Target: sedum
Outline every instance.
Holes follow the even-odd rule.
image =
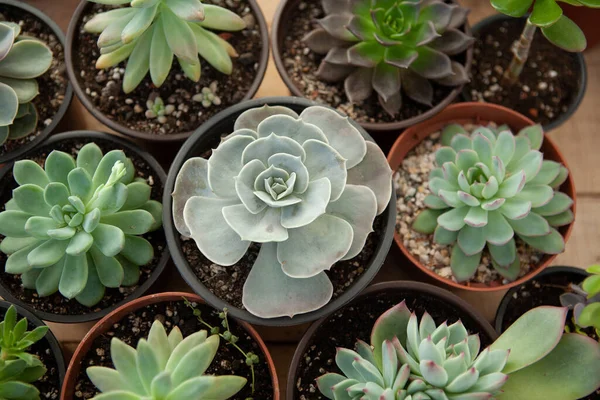
[[[51,51],[45,44],[38,40],[21,34],[21,27],[17,24],[4,21],[0,21],[0,146],[8,140],[20,139],[34,132],[37,126],[38,120],[37,110],[32,102],[39,93],[38,84],[35,79],[43,74],[50,68],[53,56]]]
[[[231,58],[238,55],[234,48],[226,41],[210,30],[239,31],[246,28],[246,24],[242,18],[225,8],[208,4],[202,4],[200,0],[89,0],[96,3],[111,5],[123,5],[123,7],[114,9],[98,14],[85,24],[84,28],[87,32],[99,34],[98,44],[101,54],[95,66],[100,69],[110,68],[128,59],[123,84],[124,93],[132,92],[149,72],[154,85],[159,88],[169,75],[175,57],[186,77],[195,82],[199,81],[201,74],[200,56],[213,67],[224,74],[231,74],[233,66]]]
[[[111,342],[111,358],[115,369],[95,366],[87,368],[87,373],[91,381],[102,393],[93,398],[97,400],[226,400],[241,390],[247,382],[245,378],[231,375],[227,376],[204,375],[218,351],[220,340],[218,335],[208,336],[205,329],[184,338],[179,328],[175,326],[168,336],[162,323],[156,319],[153,324],[147,339],[140,339],[135,349],[114,337]]]
[[[577,328],[594,328],[600,339],[600,265],[593,265],[586,270],[590,275],[579,285],[573,284],[569,285],[569,291],[561,295],[560,300],[562,305],[573,310],[573,317]]]
[[[27,352],[32,345],[42,339],[48,330],[48,326],[41,326],[27,332],[28,322],[26,318],[17,321],[17,312],[15,307],[11,305],[6,312],[4,319],[0,324],[0,398],[8,400],[40,400],[39,390],[32,384],[46,374],[46,368],[38,357]]]
[[[81,148],[76,159],[61,151],[54,151],[47,156],[43,170],[35,161],[25,160],[16,162],[13,169],[14,178],[19,185],[13,192],[13,198],[5,205],[6,211],[0,213],[0,234],[6,236],[0,244],[0,250],[9,256],[5,265],[6,273],[21,274],[24,287],[36,290],[39,296],[48,296],[58,291],[68,299],[75,298],[79,303],[91,307],[102,299],[106,287],[113,288],[135,285],[139,278],[139,267],[150,262],[153,257],[153,246],[140,236],[161,226],[162,204],[150,199],[151,187],[142,178],[136,178],[133,162],[120,150],[113,150],[104,155],[97,145],[90,143]]]
[[[375,143],[365,141],[360,132],[347,117],[343,117],[333,110],[318,106],[306,108],[300,116],[289,108],[264,106],[246,111],[235,121],[235,131],[216,148],[209,159],[191,158],[183,166],[178,174],[173,195],[173,214],[176,227],[183,236],[193,238],[201,252],[212,262],[225,266],[237,263],[246,253],[252,242],[263,244],[244,286],[243,303],[247,310],[260,317],[269,318],[294,315],[319,309],[330,300],[333,290],[332,284],[324,271],[329,270],[337,261],[351,259],[360,253],[372,228],[375,217],[384,211],[391,196],[391,171],[383,153]]]
[[[564,239],[556,228],[573,223],[574,216],[571,210],[573,199],[557,190],[568,177],[568,170],[557,162],[545,160],[540,150],[543,139],[543,131],[539,125],[526,128],[514,136],[507,127],[494,130],[484,127],[477,128],[469,135],[460,125],[449,125],[442,131],[442,147],[435,154],[437,168],[432,171],[429,181],[430,194],[424,199],[428,209],[420,213],[414,222],[413,229],[421,233],[434,234],[434,242],[452,246],[451,265],[454,276],[459,281],[466,281],[472,277],[480,263],[483,250],[487,247],[496,270],[506,279],[515,280],[520,272],[520,263],[515,240],[516,236],[535,249],[547,254],[557,254],[564,251]]]
[[[336,355],[336,365],[340,373],[330,372],[317,379],[318,388],[325,397],[334,400],[525,400],[537,399],[552,400],[575,400],[592,392],[600,386],[600,349],[592,339],[572,334],[562,335],[565,323],[566,308],[540,307],[526,313],[489,347],[480,352],[480,341],[478,335],[471,335],[460,321],[450,325],[445,322],[438,326],[427,312],[420,320],[402,302],[381,315],[373,326],[370,345],[359,340],[355,351],[339,348]]]
[[[473,42],[473,38],[459,29],[466,21],[468,10],[454,4],[447,4],[441,0],[321,0],[326,16],[318,21],[319,27],[303,38],[309,48],[316,53],[325,55],[316,74],[320,79],[330,82],[344,81],[345,93],[352,103],[361,103],[375,92],[381,105],[392,117],[402,109],[402,92],[411,99],[421,104],[432,106],[434,91],[431,81],[446,86],[459,86],[469,81],[465,67],[449,57],[464,52]]]

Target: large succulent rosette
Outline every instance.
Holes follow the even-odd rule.
[[[209,159],[193,158],[187,160],[178,174],[173,195],[173,214],[176,227],[182,235],[194,239],[200,251],[213,263],[228,266],[237,263],[246,253],[252,242],[263,244],[244,286],[243,303],[248,312],[264,318],[291,316],[316,310],[328,303],[333,293],[333,286],[324,271],[329,270],[336,262],[353,258],[362,251],[376,216],[384,211],[392,194],[391,171],[383,153],[376,144],[366,141],[349,119],[328,108],[310,106],[299,116],[289,108],[264,106],[246,111],[236,120],[234,132],[223,140]]]

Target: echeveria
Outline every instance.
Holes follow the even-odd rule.
[[[538,125],[526,128],[514,136],[508,128],[502,127],[494,131],[485,127],[476,128],[470,135],[460,125],[450,125],[442,131],[442,147],[436,153],[436,169],[430,174],[429,187],[432,193],[424,199],[428,209],[420,213],[413,225],[414,230],[424,233],[434,233],[434,242],[442,244],[453,245],[451,263],[453,274],[458,281],[468,280],[475,272],[480,263],[483,250],[487,247],[495,268],[501,275],[510,280],[516,279],[520,271],[520,262],[514,235],[535,249],[547,254],[557,254],[564,251],[565,241],[556,228],[572,223],[574,218],[571,208],[573,201],[568,195],[557,190],[568,177],[568,170],[560,163],[544,159],[540,150],[543,140],[543,129]]]
[[[76,159],[64,152],[54,151],[47,156],[43,169],[33,160],[17,160],[12,171],[18,186],[13,192],[13,197],[5,206],[6,211],[0,213],[0,234],[6,236],[0,244],[0,250],[9,256],[4,267],[7,273],[20,274],[25,288],[36,290],[39,296],[48,296],[58,291],[68,299],[74,298],[83,305],[93,306],[102,299],[106,287],[115,288],[137,284],[139,277],[139,267],[150,262],[154,256],[153,246],[142,235],[161,226],[162,204],[150,199],[151,188],[144,179],[137,177],[133,162],[120,150],[113,150],[104,155],[97,145],[90,143],[81,148]]]
[[[200,0],[89,0],[96,3],[111,5],[122,5],[129,4],[130,6],[110,10],[96,15],[84,25],[84,29],[88,32],[100,34],[98,41],[101,55],[96,64],[96,68],[110,68],[128,59],[123,82],[123,90],[128,93],[134,90],[149,72],[155,86],[160,87],[166,79],[171,69],[174,56],[186,77],[196,82],[201,78],[201,57],[217,70],[226,74],[232,74],[232,57],[237,57],[237,52],[228,42],[209,30],[240,31],[247,27],[245,21],[235,13],[225,8],[210,4],[202,4]]]
[[[427,312],[419,321],[402,302],[381,315],[375,323],[371,335],[371,345],[358,340],[355,351],[341,348],[337,350],[336,365],[341,373],[330,372],[317,379],[318,388],[324,396],[333,400],[473,400],[496,399],[519,400],[575,400],[591,393],[600,386],[600,348],[592,339],[574,334],[563,334],[567,309],[554,307],[539,307],[524,314],[489,347],[479,353],[480,343],[478,336],[470,334],[461,322],[436,324]]]
[[[18,24],[2,21],[0,25],[0,145],[4,144],[6,140],[22,138],[34,132],[38,122],[38,114],[32,101],[39,93],[38,84],[35,79],[43,74],[50,68],[53,56],[51,51],[45,44],[38,40],[24,35],[19,36],[21,28]]]
[[[162,323],[156,319],[153,324],[147,339],[140,339],[135,349],[114,337],[111,342],[111,358],[115,369],[96,366],[87,368],[87,373],[90,379],[103,393],[94,397],[95,400],[226,400],[233,396],[243,388],[247,381],[245,378],[232,375],[218,376],[205,374],[218,351],[220,340],[219,335],[208,335],[205,329],[184,338],[179,328],[175,326],[168,336]]]
[[[220,144],[209,159],[191,158],[183,166],[178,175],[173,196],[173,213],[176,227],[182,235],[193,238],[201,252],[212,262],[222,265],[233,265],[243,257],[252,242],[261,243],[260,253],[244,285],[243,302],[248,311],[261,317],[291,316],[320,308],[331,299],[333,288],[325,272],[340,260],[351,259],[361,252],[376,216],[385,210],[391,195],[391,172],[384,155],[376,144],[365,141],[360,132],[347,118],[330,109],[316,106],[305,109],[300,116],[287,107],[266,107],[247,110],[236,120],[234,132]]]
[[[459,29],[466,21],[468,10],[454,4],[448,4],[440,0],[417,1],[413,0],[321,0],[326,16],[318,21],[319,27],[306,36],[304,40],[310,49],[325,56],[316,74],[322,80],[332,82],[344,81],[345,92],[351,102],[360,103],[376,92],[382,107],[394,117],[402,107],[401,89],[409,98],[419,103],[432,106],[434,90],[430,80],[446,86],[457,86],[470,81],[464,66],[448,57],[464,52],[474,40]]]

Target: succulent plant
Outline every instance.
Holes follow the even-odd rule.
[[[402,107],[401,89],[413,101],[432,107],[434,89],[430,80],[445,86],[458,86],[470,81],[464,66],[448,57],[464,52],[473,42],[473,38],[458,29],[466,22],[468,10],[454,4],[450,5],[441,0],[417,1],[413,0],[321,0],[326,16],[318,21],[319,27],[307,35],[304,40],[309,48],[317,54],[326,54],[316,74],[322,80],[330,82],[344,81],[345,92],[351,102],[360,103],[376,92],[381,105],[391,116],[395,116]]]
[[[44,169],[32,160],[17,161],[12,171],[18,186],[13,192],[13,197],[5,206],[6,211],[0,213],[0,234],[6,236],[0,244],[0,250],[9,256],[5,265],[5,271],[12,274],[20,274],[25,288],[36,290],[39,296],[48,296],[58,291],[68,299],[75,298],[79,303],[91,307],[102,299],[106,287],[113,288],[137,284],[139,277],[139,267],[150,262],[153,257],[153,246],[140,235],[161,227],[162,204],[150,199],[151,187],[141,178],[136,178],[133,162],[120,150],[113,150],[104,155],[96,144],[90,143],[80,149],[76,160],[67,153],[55,150],[46,157]]]
[[[34,132],[38,122],[38,114],[32,101],[39,93],[38,84],[35,79],[43,74],[50,68],[53,56],[51,51],[45,44],[38,40],[21,34],[21,27],[17,24],[0,20],[0,146],[8,140],[20,139]]]
[[[564,251],[564,239],[556,228],[573,223],[574,215],[570,209],[573,203],[569,196],[557,190],[568,177],[568,170],[559,163],[543,159],[543,155],[539,150],[543,140],[543,131],[539,125],[526,128],[514,136],[508,128],[502,127],[495,132],[485,127],[476,128],[469,136],[462,126],[454,124],[446,127],[442,133],[442,146],[435,154],[437,168],[430,174],[429,187],[432,193],[425,198],[425,203],[429,208],[421,212],[414,221],[412,228],[419,232],[429,234],[434,233],[434,241],[440,244],[452,245],[451,265],[454,276],[459,281],[465,281],[472,277],[480,263],[483,250],[487,247],[496,270],[507,279],[515,280],[521,270],[514,234],[533,248],[547,254],[557,254]]]
[[[600,265],[593,265],[586,270],[591,275],[585,279],[581,285],[570,284],[569,291],[560,296],[560,300],[562,305],[573,310],[574,323],[580,328],[586,328],[593,327],[600,338]]]
[[[95,66],[100,69],[106,69],[128,60],[123,83],[123,89],[126,94],[133,91],[149,72],[154,85],[159,88],[167,78],[175,56],[185,76],[195,82],[199,81],[201,74],[200,56],[216,69],[225,74],[231,74],[233,66],[231,58],[238,55],[234,48],[226,41],[209,30],[238,31],[246,29],[246,23],[241,17],[225,8],[208,4],[202,4],[200,0],[89,0],[96,3],[111,5],[122,5],[129,4],[129,7],[116,8],[98,14],[85,24],[84,28],[87,32],[99,34],[98,44],[101,54]]]
[[[201,92],[193,96],[192,100],[196,102],[200,102],[204,108],[208,108],[213,105],[219,105],[222,103],[221,98],[217,96],[217,82],[213,81],[209,86],[202,88]]]
[[[365,141],[360,132],[350,121],[333,110],[318,106],[306,108],[300,116],[289,108],[264,106],[246,111],[235,121],[235,131],[220,144],[209,159],[195,158],[188,159],[177,175],[173,197],[173,214],[176,228],[184,236],[193,238],[199,249],[211,262],[225,266],[237,263],[246,253],[252,242],[261,243],[260,253],[244,285],[243,304],[251,313],[264,318],[291,316],[320,308],[331,299],[333,286],[324,272],[340,260],[351,259],[361,252],[376,216],[384,211],[391,197],[391,170],[381,149],[374,143]]]
[[[156,319],[152,326],[147,340],[140,339],[135,349],[116,338],[112,338],[110,354],[115,369],[96,366],[87,368],[88,377],[102,393],[94,397],[95,400],[172,400],[195,399],[226,400],[241,390],[247,382],[245,378],[231,375],[225,376],[205,375],[217,352],[220,340],[218,335],[208,335],[205,329],[188,336],[184,339],[180,330],[176,325],[168,336],[162,323]]]
[[[38,390],[32,383],[40,379],[46,372],[46,368],[38,357],[26,352],[32,345],[42,339],[48,330],[48,326],[41,326],[27,332],[28,322],[25,317],[17,322],[17,310],[11,305],[5,314],[4,321],[0,323],[0,398],[8,400],[40,400],[40,394]]]
[[[529,311],[520,318],[491,346],[479,353],[480,343],[478,335],[469,335],[464,325],[459,321],[449,325],[445,322],[438,326],[427,312],[420,320],[402,302],[381,315],[374,324],[370,345],[359,340],[355,351],[339,348],[336,355],[336,364],[341,373],[329,372],[317,379],[318,388],[325,397],[334,400],[472,400],[493,399],[528,400],[534,399],[555,400],[574,400],[590,393],[600,386],[600,349],[593,340],[572,334],[562,335],[566,314],[566,308],[542,307]],[[572,372],[578,379],[571,380]]]
[[[166,115],[167,116],[171,114],[175,111],[175,106],[172,104],[165,105],[161,97],[157,96],[156,98],[152,99],[148,99],[146,103],[147,110],[145,113],[146,118],[151,119],[155,118],[161,123],[166,123],[167,121]]]
[[[571,52],[583,52],[587,46],[587,41],[584,33],[572,20],[565,16],[558,2],[564,2],[576,6],[584,6],[592,8],[600,8],[600,2],[595,0],[491,0],[492,6],[498,11],[509,16],[520,18],[525,16],[532,10],[528,17],[522,34],[512,47],[514,58],[504,74],[507,81],[513,83],[517,81],[529,56],[532,42],[538,28],[540,28],[544,36],[552,43],[558,47]]]

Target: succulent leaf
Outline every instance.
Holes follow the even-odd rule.
[[[290,109],[269,106],[245,111],[234,124],[237,130],[223,140],[208,160],[194,158],[187,161],[178,174],[173,195],[173,211],[175,224],[180,233],[194,239],[201,252],[212,261],[221,265],[233,265],[241,259],[252,242],[262,243],[259,256],[244,286],[243,302],[248,311],[265,318],[291,316],[320,308],[331,299],[332,286],[323,271],[328,270],[338,261],[353,258],[361,252],[372,229],[375,217],[385,210],[391,196],[391,171],[383,153],[375,144],[365,141],[353,123],[333,110],[322,107],[309,107],[299,116]],[[315,257],[305,258],[310,252]]]

